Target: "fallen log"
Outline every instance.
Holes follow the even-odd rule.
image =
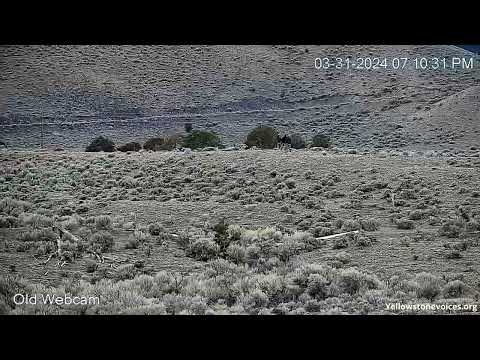
[[[325,236],[316,238],[316,240],[326,240],[338,237],[344,236],[350,234],[358,233],[360,231],[358,230],[354,230],[356,231],[351,231],[342,233]]]
[[[74,235],[68,231],[58,226],[54,225],[53,227],[59,232],[60,236],[60,238],[65,235],[69,236],[70,237],[76,241],[79,242],[81,242],[81,239]]]
[[[62,252],[61,245],[63,236],[68,236],[75,240],[76,241],[80,242],[81,240],[76,236],[72,234],[68,231],[64,229],[57,225],[53,225],[52,227],[54,231],[58,232],[58,236],[56,240],[57,250],[53,253],[52,253],[44,263],[44,265],[48,264],[48,263],[53,257],[57,257],[58,261],[56,265],[61,267],[65,266],[66,262],[65,259],[62,264]]]
[[[102,255],[97,253],[97,252],[90,250],[88,252],[93,255],[94,255],[96,259],[102,263],[104,263],[104,259],[105,259]]]
[[[56,253],[52,253],[44,263],[45,266],[52,258],[55,254]]]

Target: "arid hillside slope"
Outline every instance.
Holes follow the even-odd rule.
[[[192,122],[196,128],[207,128],[222,134],[226,143],[241,142],[248,130],[260,123],[269,123],[284,132],[299,132],[308,138],[319,131],[331,134],[339,146],[370,148],[400,148],[411,144],[411,139],[402,131],[396,131],[419,111],[425,111],[442,100],[479,84],[480,74],[477,59],[473,69],[417,70],[409,66],[400,70],[315,69],[315,58],[358,57],[402,58],[470,56],[462,49],[450,46],[253,46],[4,46],[0,48],[0,121],[3,128],[1,141],[21,147],[36,147],[39,143],[39,127],[30,125],[45,122],[45,144],[80,149],[97,132],[105,133],[120,142],[151,136],[155,133],[169,133],[182,131],[184,122]],[[29,124],[28,128],[4,125]]]

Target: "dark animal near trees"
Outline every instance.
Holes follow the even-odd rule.
[[[278,143],[287,144],[291,144],[291,138],[289,136],[285,135],[283,137],[277,136]]]
[[[291,139],[289,136],[285,135],[283,137],[277,136],[277,147],[282,150],[290,150],[291,144]]]

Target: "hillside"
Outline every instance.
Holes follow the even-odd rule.
[[[422,134],[422,143],[416,145],[432,149],[451,148],[453,149],[457,147],[466,148],[470,146],[478,149],[480,142],[480,86],[474,86],[453,95],[449,96],[412,116],[410,124],[407,131],[411,134]]]
[[[22,147],[38,147],[40,134],[39,122],[44,121],[44,143],[51,147],[82,148],[97,133],[103,133],[120,142],[136,139],[141,140],[159,133],[182,132],[184,122],[192,122],[195,128],[208,128],[221,134],[225,143],[241,142],[248,131],[260,123],[269,123],[283,132],[299,132],[308,138],[318,130],[333,135],[338,146],[372,149],[401,148],[409,144],[409,140],[399,128],[408,122],[410,116],[446,98],[478,84],[480,80],[478,66],[473,70],[367,70],[316,70],[313,63],[316,57],[440,57],[463,56],[464,50],[450,46],[5,46],[0,48],[0,119],[3,129],[0,141]],[[24,123],[30,126],[4,126]]]

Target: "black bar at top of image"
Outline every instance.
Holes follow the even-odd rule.
[[[22,15],[21,20],[14,16],[5,16],[0,25],[0,44],[159,44],[319,44],[323,45],[336,44],[373,44],[396,45],[429,44],[480,44],[480,29],[473,13],[466,10],[460,14],[451,12],[448,17],[439,17],[431,7],[422,13],[418,6],[408,8],[407,4],[402,4],[402,9],[392,6],[384,12],[371,11],[364,7],[354,11],[346,4],[341,7],[333,8],[324,4],[320,7],[303,6],[301,11],[295,7],[291,9],[280,9],[285,13],[278,16],[278,6],[270,9],[248,8],[246,4],[205,15],[201,13],[187,13],[188,8],[181,11],[155,11],[138,13],[134,8],[122,17],[113,11],[102,12],[95,9],[79,11],[71,11],[67,14],[47,14],[47,18],[40,14]]]

